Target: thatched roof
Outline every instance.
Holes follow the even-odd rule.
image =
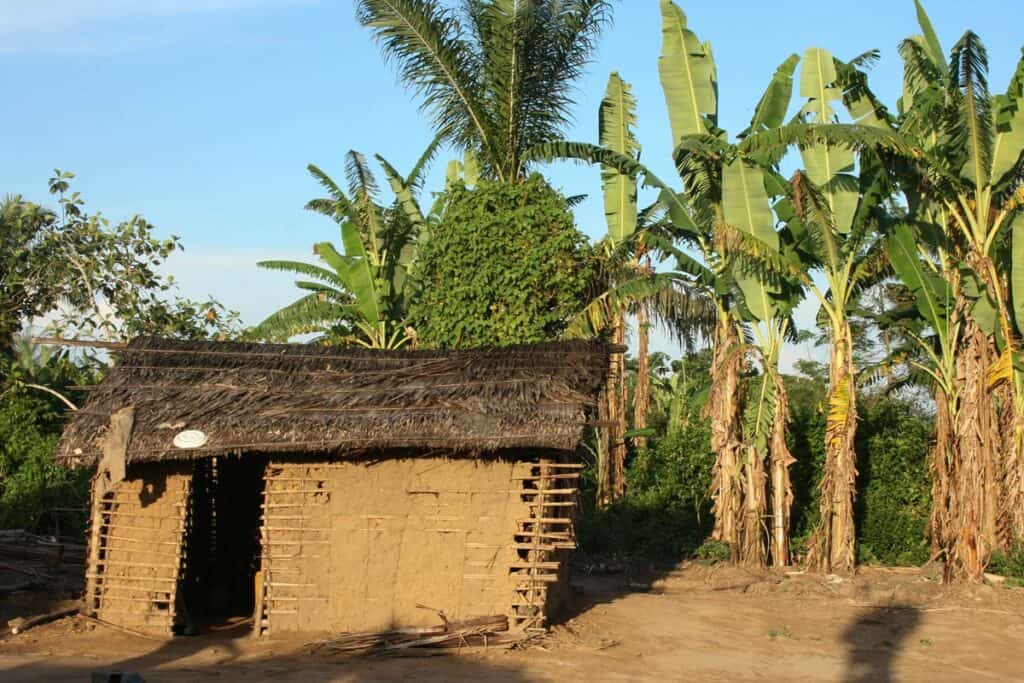
[[[112,412],[132,406],[136,415],[127,453],[128,462],[175,460],[245,453],[290,453],[345,457],[394,449],[473,455],[511,449],[571,451],[577,447],[608,367],[609,347],[595,342],[552,343],[485,350],[433,351],[384,351],[314,346],[196,342],[139,337],[118,354],[118,361],[65,428],[55,457],[66,464],[91,465],[97,461]],[[208,437],[204,446],[192,449],[176,448],[172,442],[182,430],[199,430]]]

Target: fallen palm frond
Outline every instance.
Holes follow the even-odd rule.
[[[508,633],[508,617],[499,615],[473,618],[462,621],[446,621],[439,626],[399,629],[381,632],[348,633],[340,634],[309,643],[307,647],[311,653],[332,654],[352,653],[357,654],[397,654],[413,648],[457,648],[480,645],[485,646],[515,643],[519,638]]]

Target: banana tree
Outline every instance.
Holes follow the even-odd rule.
[[[953,368],[941,353],[931,366],[946,382],[935,381],[940,426],[949,430],[935,450],[932,526],[933,544],[946,552],[947,579],[981,580],[991,550],[1024,536],[1024,376],[1019,352],[1024,295],[1024,219],[1021,215],[1024,170],[1024,58],[1018,63],[1005,94],[991,96],[987,81],[987,54],[978,37],[968,30],[953,48],[947,62],[940,42],[921,3],[915,1],[921,33],[900,43],[905,70],[903,94],[895,117],[888,114],[866,87],[866,78],[856,74],[847,92],[865,124],[899,135],[905,152],[892,156],[889,165],[904,196],[924,267],[941,277],[952,299],[947,345],[958,350]]]
[[[750,346],[761,367],[761,376],[751,404],[747,406],[744,428],[744,515],[740,541],[740,557],[748,564],[762,565],[769,556],[774,566],[787,566],[790,560],[789,545],[790,513],[793,497],[789,468],[795,461],[787,446],[785,437],[788,420],[788,396],[778,368],[781,347],[793,328],[792,311],[802,298],[802,287],[790,277],[766,276],[766,271],[755,264],[752,269],[734,256],[734,274],[743,296],[738,309],[752,339]],[[779,252],[780,244],[767,186],[779,187],[777,175],[741,158],[735,158],[722,168],[722,212],[726,231],[738,230],[747,244],[756,243],[756,249]],[[781,121],[763,121],[755,114],[752,130],[764,125],[778,125]],[[779,94],[788,102],[790,92],[785,80]],[[781,117],[785,112],[785,106],[776,109]],[[766,516],[771,521],[768,526],[762,522]],[[767,509],[770,496],[770,514]]]
[[[716,535],[734,547],[734,556],[743,562],[760,566],[770,554],[774,565],[788,565],[789,510],[792,500],[788,469],[793,460],[785,444],[787,401],[777,366],[781,345],[790,327],[789,316],[800,297],[800,286],[788,278],[764,272],[758,263],[741,259],[737,243],[757,243],[755,250],[779,250],[771,197],[784,194],[777,170],[781,151],[770,147],[748,154],[743,143],[729,144],[727,134],[717,126],[717,78],[710,47],[687,29],[685,16],[672,2],[663,2],[663,49],[660,64],[662,82],[676,143],[675,160],[685,188],[680,200],[690,208],[699,231],[694,233],[683,227],[680,237],[697,249],[715,277],[713,290],[719,313],[713,355],[711,397],[712,445],[718,457],[715,476]],[[758,103],[749,127],[739,135],[741,142],[773,134],[784,123],[792,92],[792,78],[800,58],[793,54],[779,66]],[[753,404],[744,407],[740,380],[750,348],[762,364],[762,379]],[[765,535],[768,497],[772,498],[771,530]],[[770,462],[770,484],[765,465]],[[741,341],[752,336],[752,345]]]
[[[651,258],[660,258],[661,252],[654,243],[663,241],[664,210],[656,204],[639,212],[637,201],[637,159],[640,149],[633,130],[636,104],[629,85],[617,73],[612,72],[599,112],[599,146],[586,148],[606,150],[618,163],[603,164],[601,172],[607,231],[598,248],[601,261],[598,282],[593,297],[569,327],[569,336],[593,336],[607,334],[614,344],[625,344],[627,312],[636,314],[639,325],[638,381],[634,391],[634,430],[639,431],[646,427],[646,406],[649,401],[649,372],[647,350],[648,328],[652,321],[661,324],[681,338],[689,338],[702,331],[709,317],[705,299],[690,288],[687,279],[674,272],[655,272]],[[610,360],[609,378],[601,404],[602,425],[598,435],[598,502],[607,504],[625,492],[626,430],[627,416],[624,356],[615,353]],[[538,154],[537,158],[552,158],[561,154]]]
[[[540,146],[532,153],[547,158],[573,158],[612,167],[659,191],[659,202],[669,217],[672,238],[686,248],[659,240],[653,233],[647,241],[676,259],[677,269],[706,296],[714,310],[712,382],[708,405],[716,463],[714,474],[714,538],[727,542],[736,554],[741,552],[740,534],[745,524],[751,529],[750,538],[755,538],[754,527],[762,528],[761,513],[743,513],[743,424],[744,322],[740,304],[744,297],[729,249],[728,228],[723,209],[723,167],[734,162],[739,170],[778,162],[772,153],[741,154],[738,146],[728,144],[725,132],[717,128],[717,76],[710,48],[688,29],[685,15],[673,2],[662,0],[663,42],[659,67],[676,148],[674,157],[685,189],[680,193],[632,158],[606,147],[567,142]],[[743,134],[755,138],[773,130],[782,122],[789,101],[792,75],[797,59],[794,55],[779,68],[757,108],[751,127]],[[768,230],[774,232],[769,210]],[[760,479],[756,475],[748,479],[748,485]],[[738,207],[746,200],[741,191]],[[753,553],[763,559],[764,552]]]
[[[855,175],[855,147],[869,134],[858,126],[840,127],[834,104],[842,98],[837,60],[824,49],[812,48],[804,53],[799,93],[806,99],[798,122],[789,129],[815,132],[832,127],[836,134],[826,134],[799,144],[804,169],[794,174],[787,196],[776,208],[787,224],[782,253],[788,272],[814,295],[820,305],[820,316],[829,331],[830,355],[825,444],[826,457],[819,498],[820,520],[811,540],[808,562],[820,571],[850,573],[855,565],[855,536],[853,510],[857,469],[854,442],[857,420],[855,367],[850,313],[859,293],[886,274],[886,262],[876,237],[886,214],[879,209],[892,192],[880,158],[870,152],[860,154],[859,174]],[[825,286],[821,287],[809,274],[813,271],[821,272]]]
[[[1005,95],[991,96],[987,81],[987,54],[979,38],[968,30],[952,49],[947,66],[938,39],[919,4],[923,37],[914,37],[901,44],[907,75],[903,101],[905,124],[900,128],[922,146],[932,182],[924,187],[920,219],[939,226],[945,238],[953,244],[953,263],[946,280],[958,285],[958,313],[965,319],[958,362],[963,384],[954,425],[957,444],[948,457],[948,495],[943,497],[945,523],[938,529],[944,538],[949,578],[981,579],[991,550],[1024,536],[1024,448],[1024,375],[1021,370],[1020,328],[1024,315],[1024,222],[1021,209],[1024,174],[1024,57],[1018,64]],[[932,117],[941,117],[942,126]]]
[[[603,397],[608,427],[602,427],[599,433],[599,456],[603,456],[599,469],[598,502],[605,503],[621,496],[625,491],[626,431],[626,396],[624,354],[613,354],[610,358],[609,374]],[[613,269],[621,271],[609,280],[612,286],[623,277],[633,277],[634,249],[622,250],[623,244],[638,244],[633,238],[638,225],[637,190],[636,179],[607,166],[602,169],[602,183],[608,232],[602,247],[606,263],[614,263]],[[629,85],[615,72],[611,73],[599,113],[599,139],[601,145],[622,155],[634,158],[638,157],[640,149],[633,130],[636,120],[636,104]],[[611,323],[611,342],[623,346],[626,336],[625,305],[615,309]],[[613,259],[608,258],[617,252],[619,256]]]
[[[948,544],[946,511],[949,499],[949,463],[954,462],[960,439],[957,435],[963,384],[958,376],[958,344],[965,321],[956,308],[958,278],[946,279],[949,248],[944,244],[930,244],[926,234],[917,231],[913,223],[901,223],[885,240],[885,248],[894,271],[913,296],[920,323],[915,325],[913,319],[900,321],[903,335],[915,341],[915,347],[899,359],[927,378],[936,403],[936,438],[932,456],[932,485],[933,507],[929,525],[934,551],[943,551]]]
[[[364,158],[356,152],[348,152],[346,172],[349,182],[348,193],[319,168],[310,164],[309,171],[328,192],[328,197],[309,201],[307,208],[332,218],[339,224],[342,252],[329,242],[316,243],[313,249],[323,265],[292,261],[270,260],[258,263],[261,268],[295,273],[309,279],[296,281],[296,286],[310,293],[274,313],[248,332],[254,338],[285,340],[300,334],[316,334],[315,340],[325,343],[358,345],[373,348],[399,348],[415,341],[415,333],[405,323],[415,284],[411,277],[417,249],[425,242],[437,217],[424,218],[414,193],[437,144],[432,143],[408,177],[401,177],[391,165],[378,156],[397,199],[391,207],[382,207],[377,200],[378,186]]]
[[[715,227],[722,222],[721,208],[715,197],[720,188],[714,186],[698,164],[685,168],[676,160],[685,185],[684,195],[675,202],[687,207],[685,211],[676,210],[672,214],[673,221],[682,229],[684,242],[697,250],[709,272],[703,274],[716,306],[717,320],[712,342],[712,382],[707,408],[711,422],[711,447],[716,456],[712,488],[714,524],[712,537],[728,544],[737,554],[742,524],[742,442],[743,364],[741,323],[732,308],[734,286],[728,264],[716,248]],[[662,48],[659,60],[659,74],[667,106],[674,148],[694,136],[713,136],[717,123],[717,71],[709,43],[703,42],[688,28],[686,15],[674,2],[661,0],[662,30]],[[662,195],[670,207],[672,190]],[[702,188],[708,191],[705,197],[697,196],[695,191]]]

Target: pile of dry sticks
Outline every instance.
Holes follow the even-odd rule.
[[[493,616],[472,618],[461,621],[449,621],[439,613],[444,623],[434,627],[410,628],[371,633],[344,633],[310,643],[308,651],[323,654],[400,654],[415,648],[458,648],[470,646],[485,646],[513,644],[519,640],[508,633],[508,618],[504,616]]]
[[[50,536],[41,536],[21,530],[0,530],[0,596],[18,591],[42,588],[57,590],[67,585],[76,585],[80,583],[85,561],[86,548],[84,544],[70,542]]]

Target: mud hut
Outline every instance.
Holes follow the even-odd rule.
[[[297,345],[266,345],[139,338],[117,352],[117,362],[66,427],[55,458],[69,467],[95,467],[84,610],[98,619],[145,632],[170,635],[181,628],[252,615],[256,635],[280,632],[369,632],[437,624],[439,610],[448,618],[507,615],[511,629],[541,629],[565,589],[566,555],[574,546],[573,517],[580,466],[574,458],[608,367],[608,347],[595,343],[555,343],[490,350],[432,351],[382,351]]]

